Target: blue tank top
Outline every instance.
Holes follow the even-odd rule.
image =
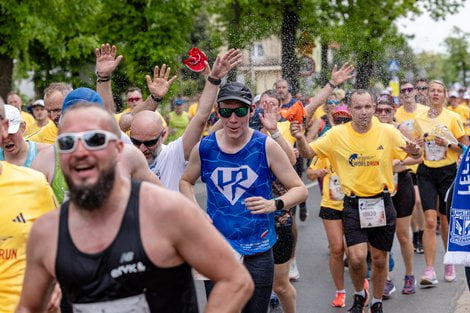
[[[241,150],[233,154],[224,153],[219,147],[214,133],[201,140],[199,150],[201,162],[201,180],[206,183],[207,193],[207,212],[213,221],[214,226],[219,230],[237,252],[243,255],[252,255],[269,250],[277,240],[274,225],[274,214],[253,214],[244,206],[244,199],[253,196],[260,196],[266,199],[272,199],[272,184],[274,177],[269,168],[266,153],[266,135],[254,130],[251,140]]]
[[[36,142],[28,141],[27,142],[29,147],[27,157],[24,164],[22,166],[26,167],[30,167],[38,152],[38,150]],[[3,149],[0,148],[0,161],[4,161],[5,160],[4,156],[4,152]]]

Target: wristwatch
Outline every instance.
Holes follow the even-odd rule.
[[[216,78],[209,76],[208,75],[207,79],[211,84],[216,85],[220,85],[221,83],[221,79]]]
[[[284,208],[284,204],[283,200],[279,198],[275,198],[275,200],[274,198],[276,210],[282,210]]]

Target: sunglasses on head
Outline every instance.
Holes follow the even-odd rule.
[[[102,130],[93,130],[89,131],[72,133],[64,133],[59,135],[56,140],[56,145],[59,153],[70,153],[76,150],[78,143],[79,138],[82,142],[82,143],[87,150],[98,150],[105,149],[108,145],[109,141],[119,139],[116,135],[110,132]]]
[[[141,100],[141,98],[139,97],[131,97],[133,98],[128,98],[127,101],[130,102],[137,102]]]
[[[376,114],[381,114],[386,113],[384,114],[389,114],[393,111],[392,110],[391,108],[384,108],[382,109],[378,108],[375,110]]]
[[[416,89],[419,91],[423,91],[428,89],[428,87],[424,86],[420,87],[416,87]]]
[[[339,100],[335,100],[329,99],[331,100],[327,100],[327,104],[332,105],[337,105],[341,102]]]
[[[134,138],[130,137],[131,142],[136,146],[140,146],[142,144],[148,148],[156,144],[160,138],[162,133],[161,133],[154,139],[153,139],[145,141],[141,141]]]
[[[410,93],[415,89],[412,87],[408,87],[410,88],[404,88],[400,89],[400,92],[403,93]]]
[[[348,122],[352,120],[351,119],[350,117],[334,117],[333,120],[334,124],[343,124]]]
[[[218,112],[220,116],[224,118],[228,118],[232,116],[232,113],[236,113],[234,114],[239,117],[243,117],[247,115],[249,111],[249,107],[245,106],[244,107],[234,108],[236,109],[226,108],[220,108],[219,106]]]

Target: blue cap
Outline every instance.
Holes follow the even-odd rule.
[[[183,105],[184,103],[183,99],[178,98],[178,100],[177,98],[174,102],[174,105]]]
[[[79,102],[88,102],[97,104],[101,106],[104,106],[103,100],[99,94],[95,91],[89,88],[84,87],[80,87],[72,91],[65,97],[62,108],[62,114],[71,106]]]

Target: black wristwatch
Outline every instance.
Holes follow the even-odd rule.
[[[284,208],[284,204],[283,200],[279,198],[275,198],[275,200],[274,198],[276,210],[282,210]]]
[[[157,97],[152,94],[151,93],[151,97],[154,102],[161,103],[163,99],[164,98]]]
[[[211,84],[216,85],[220,85],[221,83],[221,79],[214,78],[210,76],[208,76],[207,79]]]

